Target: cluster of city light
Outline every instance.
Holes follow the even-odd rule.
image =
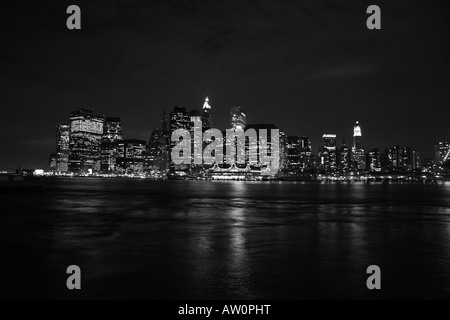
[[[448,143],[438,143],[436,154],[437,161],[433,168],[419,166],[419,156],[412,148],[398,146],[387,149],[383,153],[375,149],[365,152],[362,142],[362,131],[360,123],[356,120],[353,130],[353,146],[347,147],[343,138],[340,149],[336,145],[337,134],[327,133],[322,136],[323,142],[317,154],[313,154],[309,137],[300,137],[288,136],[272,124],[247,124],[247,116],[241,107],[230,107],[230,129],[222,131],[212,128],[212,109],[210,99],[206,96],[201,112],[195,110],[188,111],[183,107],[175,107],[168,118],[164,111],[161,126],[153,131],[149,142],[138,140],[123,140],[120,118],[111,118],[94,114],[92,109],[82,109],[71,113],[70,124],[59,124],[57,136],[57,151],[51,156],[52,172],[62,175],[74,174],[81,175],[124,176],[130,175],[138,177],[149,173],[153,176],[163,177],[171,170],[181,176],[193,177],[200,172],[204,178],[204,173],[210,171],[213,164],[220,164],[225,170],[220,174],[231,177],[230,165],[250,165],[258,168],[252,175],[263,175],[268,169],[271,175],[315,175],[319,178],[327,177],[333,179],[337,176],[351,177],[364,175],[369,178],[371,173],[394,172],[394,177],[402,177],[398,174],[403,171],[417,172],[419,168],[425,173],[438,173],[443,170],[443,163],[450,159],[450,148]],[[275,136],[269,137],[270,133],[279,133]],[[271,172],[269,167],[276,167]],[[194,168],[197,173],[192,174]]]

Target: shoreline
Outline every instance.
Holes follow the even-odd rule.
[[[97,176],[93,175],[81,176],[76,175],[72,176],[68,175],[53,175],[51,176],[43,176],[42,178],[46,180],[57,179],[93,179],[116,180],[136,180],[159,181],[206,181],[210,182],[214,181],[255,182],[273,182],[284,183],[286,182],[319,184],[324,183],[333,183],[337,184],[344,183],[359,183],[370,184],[374,183],[379,184],[427,184],[436,184],[450,182],[450,180],[440,179],[419,179],[399,178],[373,179],[369,178],[355,179],[351,179],[339,177],[332,177],[313,179],[306,179],[302,177],[293,177],[285,178],[287,177],[263,179],[234,179],[230,178],[224,179],[200,178],[161,178],[134,176]]]

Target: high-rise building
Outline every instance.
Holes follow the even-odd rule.
[[[230,121],[232,130],[233,129],[238,129],[245,130],[246,126],[246,114],[243,112],[242,107],[238,106],[239,107],[231,107],[230,110],[231,121]]]
[[[161,128],[157,128],[153,130],[147,146],[147,154],[145,168],[151,172],[154,171],[161,173],[166,173],[169,168],[169,148],[170,144],[168,134]]]
[[[449,160],[450,160],[450,142],[439,142],[438,145],[435,146],[435,149],[436,161],[438,165],[442,165],[445,162]]]
[[[342,138],[341,143],[341,145],[339,151],[339,159],[338,163],[339,171],[342,173],[347,173],[351,171],[350,161],[351,159],[351,155],[350,148],[347,146],[344,138]]]
[[[390,172],[394,171],[398,171],[398,170],[400,166],[400,147],[398,146],[394,146],[396,147],[386,148],[384,154],[384,158],[382,162],[382,170]]]
[[[117,161],[118,170],[123,173],[132,174],[140,174],[144,172],[144,165],[146,150],[146,142],[142,140],[130,139],[126,140],[121,140],[116,142],[118,154]]]
[[[402,163],[403,165],[402,170],[407,171],[415,170],[414,169],[415,164],[414,161],[414,151],[412,148],[408,147],[403,147],[402,149],[401,147],[400,154],[402,159]]]
[[[362,131],[358,121],[356,121],[356,123],[354,127],[353,142],[354,140],[353,148],[358,150],[359,149],[363,149],[362,144]]]
[[[75,111],[70,114],[70,134],[69,151],[69,171],[75,173],[90,173],[100,171],[101,147],[101,140],[104,130],[104,116],[97,114],[95,114],[93,108],[86,108]]]
[[[422,161],[422,157],[420,153],[415,151],[413,151],[413,170],[422,169],[423,167]]]
[[[113,172],[116,170],[117,150],[117,146],[116,142],[123,139],[121,122],[120,118],[114,117],[106,117],[105,119],[103,133],[101,140],[101,172]]]
[[[352,153],[352,162],[355,170],[365,170],[366,168],[365,154],[362,143],[362,131],[358,121],[356,121],[356,123],[354,127],[353,142]]]
[[[312,157],[311,159],[312,152],[312,148],[310,138],[306,136],[302,136],[299,140],[300,156],[300,168],[303,170],[311,166],[312,164]]]
[[[288,159],[287,152],[288,142],[288,138],[286,134],[283,130],[279,130],[279,170],[286,170],[288,166]]]
[[[170,114],[170,136],[176,130],[180,129],[184,129],[190,131],[191,129],[192,124],[190,121],[190,115],[185,108],[180,106],[181,107],[175,107],[173,111]],[[171,150],[179,143],[176,141],[171,141],[171,139],[169,136],[170,142],[170,150]],[[181,168],[178,164],[175,168],[177,171]],[[184,168],[184,164],[182,167]]]
[[[384,158],[382,165],[383,170],[388,171],[410,171],[415,169],[417,165],[414,158],[414,151],[409,147],[404,147],[396,146],[385,150]]]
[[[212,128],[212,109],[210,104],[209,103],[209,99],[207,96],[203,105],[201,118],[202,122],[202,130],[205,131]]]
[[[287,155],[288,163],[288,167],[287,169],[289,173],[298,173],[300,170],[300,163],[301,159],[300,150],[300,140],[298,136],[288,136]]]
[[[147,150],[145,164],[145,170],[152,172],[158,172],[164,174],[169,170],[170,139],[169,130],[169,124],[167,114],[164,110],[161,119],[161,127],[153,130],[147,145]]]
[[[190,120],[190,116],[186,109],[185,108],[180,106],[181,107],[175,107],[173,111],[170,114],[170,131],[172,132],[178,129],[183,129],[190,130],[191,125]]]
[[[203,149],[203,139],[199,140],[194,138],[195,132],[202,132],[204,127],[202,119],[205,115],[205,106],[202,114],[197,110],[194,109],[189,112],[190,122],[191,144],[191,162],[192,166],[200,167],[203,165],[194,165],[194,161],[195,157],[198,159],[202,159]],[[210,113],[208,122],[210,123]]]
[[[322,138],[323,140],[323,144],[319,150],[319,157],[320,161],[319,166],[321,170],[327,173],[335,172],[337,168],[336,139],[336,134],[324,134]]]
[[[55,164],[54,171],[58,173],[64,173],[68,172],[69,154],[70,132],[70,128],[69,124],[63,123],[57,124],[56,135],[56,159]]]
[[[379,149],[375,148],[372,151],[368,152],[366,156],[367,160],[366,162],[367,164],[367,170],[373,172],[380,172],[381,170],[381,155],[379,151]]]
[[[246,128],[246,116],[241,107],[230,107],[230,129],[237,133],[240,131],[244,132]],[[223,132],[224,144],[224,163],[227,163],[231,161],[234,163],[237,163],[237,156],[236,151],[234,155],[234,159],[228,159],[227,150],[230,148],[234,148],[235,152],[237,149],[237,139],[235,136],[234,141],[227,139],[226,131]],[[251,156],[256,156],[258,145],[258,141],[251,141],[246,139],[245,144],[245,159],[247,164]]]

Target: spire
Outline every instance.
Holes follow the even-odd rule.
[[[202,111],[202,129],[207,130],[212,128],[212,123],[211,106],[209,103],[209,98],[210,97],[206,96]]]
[[[353,135],[354,137],[358,136],[362,136],[362,133],[361,128],[358,121],[356,121],[356,123],[354,127],[354,135]]]
[[[205,101],[203,107],[203,109],[211,109],[211,106],[209,104],[209,98],[207,97],[206,96]]]

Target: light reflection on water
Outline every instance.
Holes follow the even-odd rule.
[[[20,296],[27,292],[14,287],[24,281],[19,276],[32,261],[41,274],[34,293],[40,297],[67,297],[67,292],[58,284],[65,283],[64,265],[77,264],[82,268],[86,289],[83,293],[84,298],[176,298],[236,299],[357,298],[448,297],[450,284],[450,215],[449,184],[430,185],[335,184],[289,183],[207,182],[201,181],[186,182],[170,181],[163,182],[85,179],[51,181],[47,191],[39,195],[31,195],[19,202],[14,197],[2,198],[5,208],[0,231],[2,243],[6,249],[1,257],[11,274],[8,292]],[[366,267],[377,263],[382,269],[384,290],[376,296],[365,288]],[[411,279],[415,279],[415,285],[411,286]]]

